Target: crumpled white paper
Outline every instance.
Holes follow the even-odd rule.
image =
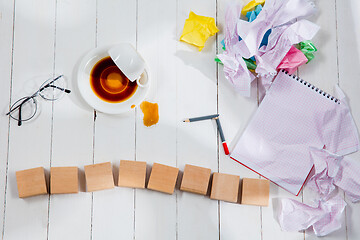
[[[261,12],[254,21],[250,22],[239,20],[237,26],[237,31],[240,36],[243,40],[242,42],[246,47],[242,48],[243,52],[242,53],[244,58],[249,58],[257,54],[262,40],[264,35],[268,29],[273,29],[280,26],[292,24],[297,20],[300,20],[313,14],[317,11],[313,2],[308,0],[267,0]]]
[[[283,231],[298,231],[307,229],[312,228],[314,232],[317,236],[324,236],[332,232],[341,228],[341,215],[345,208],[346,203],[340,194],[326,201],[320,200],[317,203],[314,207],[304,204],[292,199],[280,199],[280,205],[278,211],[274,212],[274,216],[279,223]]]
[[[356,202],[360,201],[360,164],[349,157],[336,155],[331,153],[324,149],[313,149],[310,153],[314,163],[315,173],[309,181],[306,186],[319,194],[320,198],[316,201],[317,203],[315,207],[302,203],[292,199],[281,199],[279,208],[274,211],[274,216],[279,223],[282,230],[287,231],[299,231],[311,228],[317,236],[324,236],[341,228],[341,218],[346,205],[342,195],[337,192],[337,187],[341,188],[352,202]]]
[[[248,22],[240,19],[241,9],[242,5],[228,6],[225,15],[225,39],[224,39],[226,51],[218,56],[218,57],[224,65],[224,72],[225,76],[228,80],[241,95],[250,97],[251,83],[255,78],[254,74],[250,72],[247,68],[243,58],[247,58],[255,57],[258,66],[256,70],[257,75],[263,77],[264,91],[266,91],[270,85],[276,72],[276,68],[289,50],[291,46],[304,40],[311,40],[319,28],[316,24],[301,19],[313,14],[316,10],[313,3],[308,0],[267,0],[262,10],[254,21]],[[268,46],[259,48],[264,35],[268,29],[273,29],[269,37]],[[239,36],[243,39],[239,42]],[[301,20],[296,23],[295,20]]]
[[[225,28],[225,36],[224,40],[226,51],[218,55],[218,57],[224,65],[224,72],[225,76],[228,80],[241,95],[249,97],[250,95],[251,82],[255,77],[247,68],[246,64],[242,57],[240,53],[239,44],[239,37],[236,26],[240,16],[241,12],[242,5],[231,5],[226,10],[225,19],[226,23]]]
[[[225,76],[239,93],[243,96],[249,97],[250,95],[251,83],[256,77],[248,70],[245,62],[242,58],[241,55],[235,54],[229,51],[226,51],[222,54],[218,55],[218,57],[224,65],[224,72]]]
[[[360,201],[360,164],[358,164],[352,159],[350,157],[333,154],[323,149],[320,150],[315,150],[311,151],[311,157],[314,161],[315,173],[313,177],[309,181],[307,184],[311,189],[319,193],[321,197],[325,200],[330,197],[333,192],[337,187],[341,188],[352,202],[356,202]]]

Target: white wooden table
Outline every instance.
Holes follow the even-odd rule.
[[[2,111],[0,122],[0,226],[3,239],[155,239],[244,239],[248,240],[269,239],[316,239],[311,232],[282,232],[273,218],[272,203],[267,207],[248,206],[216,201],[199,195],[177,191],[172,196],[144,189],[138,190],[120,188],[92,193],[85,192],[82,181],[80,194],[46,195],[23,199],[18,199],[15,175],[15,171],[41,166],[49,171],[50,166],[79,166],[83,180],[83,165],[112,161],[116,177],[120,159],[145,161],[150,165],[155,162],[179,167],[181,171],[187,163],[211,168],[213,172],[219,172],[257,178],[256,174],[234,162],[224,155],[214,123],[210,121],[188,124],[182,122],[182,118],[220,113],[225,136],[230,144],[241,132],[258,106],[256,83],[251,98],[240,97],[225,79],[221,67],[214,62],[215,55],[221,49],[220,42],[223,38],[225,0],[75,0],[0,0],[0,68],[1,76],[0,99]],[[136,109],[128,115],[120,117],[108,116],[83,106],[76,96],[76,92],[54,103],[40,101],[41,113],[36,119],[19,127],[4,114],[10,104],[27,93],[23,87],[32,76],[54,72],[66,74],[71,86],[75,80],[74,69],[84,54],[95,47],[119,42],[128,42],[134,45],[148,63],[153,79],[157,81],[157,89],[148,100],[159,103],[160,120],[157,125],[149,128],[143,126],[141,109]],[[311,19],[322,27],[314,41],[319,50],[311,63],[300,68],[298,74],[303,78],[332,94],[334,84],[339,83],[349,98],[354,118],[360,127],[360,57],[360,2],[356,0],[316,0],[320,13]],[[191,10],[200,15],[215,17],[221,30],[217,37],[210,38],[201,53],[193,47],[178,41],[185,21]],[[322,239],[360,239],[360,204],[348,203],[342,229]],[[314,196],[306,188],[297,198],[271,183],[271,198],[289,197],[310,203]],[[360,153],[352,155],[360,161]]]

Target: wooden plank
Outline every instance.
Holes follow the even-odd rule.
[[[134,190],[130,188],[116,188],[114,190],[108,191],[103,191],[94,193],[93,214],[92,227],[93,225],[92,236],[93,239],[132,239],[134,234]],[[95,137],[94,162],[99,162],[108,161],[112,162],[115,180],[117,184],[119,164],[120,160],[134,160],[135,152],[135,110],[129,113],[119,116],[112,116],[98,112],[95,123]],[[124,42],[130,43],[136,48],[136,1],[129,1],[121,0],[119,1],[97,1],[97,46],[99,47]],[[114,218],[109,218],[109,216],[114,216]],[[118,230],[121,226],[121,231]]]
[[[359,94],[360,84],[358,78],[360,74],[360,61],[359,57],[360,51],[360,33],[355,29],[359,29],[360,25],[360,18],[356,11],[360,9],[360,2],[355,0],[349,1],[336,1],[338,53],[339,79],[339,85],[345,93],[348,99],[354,120],[359,130],[360,122],[360,104],[359,106],[360,98]],[[352,203],[349,199],[345,198],[348,204],[346,208],[347,239],[352,240],[359,239],[360,233],[359,225],[360,223],[360,207],[359,203]],[[359,163],[360,157],[360,153],[358,152],[348,156],[352,158]]]
[[[51,138],[51,126],[52,104],[39,98],[38,104],[41,108],[41,112],[35,120],[24,124],[19,128],[16,121],[10,121],[10,140],[8,174],[8,181],[6,193],[6,207],[5,218],[4,239],[45,239],[47,235],[48,209],[48,195],[43,195],[25,199],[19,199],[16,185],[15,172],[19,170],[27,169],[37,167],[49,168],[49,162]],[[45,81],[40,75],[53,73],[54,51],[55,1],[31,1],[16,1],[15,12],[14,60],[13,65],[12,88],[12,103],[21,97],[31,94]],[[6,11],[12,11],[11,8]]]
[[[247,98],[240,96],[234,89],[225,77],[223,71],[223,67],[218,64],[218,109],[225,137],[229,145],[231,151],[234,145],[249,121],[252,115],[257,110],[257,90],[256,81],[252,86],[251,97]],[[241,238],[252,239],[261,239],[261,207],[247,206],[223,202],[220,202],[219,212],[220,216],[220,238],[243,239]],[[219,141],[219,172],[237,175],[241,178],[245,177],[256,178],[258,175],[226,156]],[[227,4],[232,1],[223,0],[225,1],[218,1],[217,10],[218,20],[217,20],[219,29],[221,30],[217,40],[218,45],[217,48],[220,54],[222,50],[221,40],[224,39],[225,19],[225,12]],[[248,226],[246,227],[237,227],[239,226]]]
[[[137,44],[137,49],[148,65],[150,70],[150,76],[153,86],[153,91],[147,100],[151,102],[155,102],[159,104],[159,121],[156,125],[149,127],[143,126],[143,116],[141,110],[137,108],[136,127],[136,160],[145,161],[150,165],[156,162],[176,167],[176,80],[175,55],[177,41],[174,36],[176,21],[176,0],[171,0],[147,1],[141,0],[138,3]],[[167,239],[171,240],[176,238],[176,194],[170,195],[144,189],[136,190],[135,206],[136,210],[135,215],[135,239]]]
[[[299,68],[299,76],[317,87],[333,95],[334,85],[338,83],[337,51],[336,26],[335,0],[330,1],[318,1],[316,4],[319,10],[318,14],[310,19],[314,23],[318,24],[321,28],[313,40],[314,43],[318,50],[315,54],[315,58],[308,64],[304,65]],[[325,239],[346,239],[346,228],[345,217],[342,220],[342,228],[339,230],[323,238]],[[303,203],[312,204],[314,199],[319,196],[305,187],[303,191]],[[317,239],[313,232],[310,230],[305,232],[305,239]]]
[[[253,236],[255,240],[256,239],[303,239],[304,234],[300,233],[284,233],[279,230],[278,225],[274,220],[272,216],[272,202],[270,202],[269,207],[265,208],[261,208],[248,206],[244,206],[220,202],[220,210],[221,218],[220,227],[221,231],[220,236],[223,238],[247,238],[252,239]],[[75,114],[75,119],[79,120],[80,119],[84,119],[79,115],[85,115],[85,121],[79,121],[78,127],[80,127],[81,132],[80,135],[83,134],[89,138],[83,137],[89,140],[85,144],[77,141],[82,137],[78,137],[77,134],[71,134],[74,132],[78,133],[78,131],[75,127],[71,127],[69,131],[66,129],[69,125],[74,124],[71,120],[72,116],[67,118],[67,124],[59,125],[63,119],[57,120],[63,116],[58,117],[57,111],[64,102],[67,103],[66,106],[67,107],[71,106],[72,102],[70,101],[66,101],[66,97],[59,102],[59,104],[55,102],[55,122],[54,129],[56,134],[54,136],[54,147],[55,151],[53,155],[52,165],[59,166],[63,166],[77,164],[82,170],[84,165],[92,163],[91,158],[92,160],[92,150],[88,151],[86,150],[92,148],[93,121],[93,117],[91,112],[87,112],[80,108],[73,108],[67,112],[65,109],[62,110],[64,114]],[[130,212],[134,218],[134,201],[128,201],[129,198],[133,200],[133,189],[126,189],[126,194],[117,194],[125,188],[116,188],[116,189],[108,191],[99,192],[94,195],[94,203],[93,222],[92,237],[95,239],[102,237],[108,239],[115,238],[119,238],[120,235],[127,239],[132,238],[134,225],[133,221],[129,221],[130,218],[128,214]],[[351,57],[351,61],[349,61],[349,56],[355,56],[354,52],[359,50],[353,45],[359,45],[358,41],[359,37],[357,32],[352,29],[358,29],[358,24],[356,20],[357,16],[355,12],[350,12],[353,14],[349,14],[349,3],[340,3],[337,0],[338,8],[338,33],[339,43],[338,47],[339,51],[339,67],[340,85],[344,90],[350,99],[350,102],[353,113],[356,120],[360,118],[359,112],[357,104],[356,106],[358,95],[357,90],[359,89],[358,84],[356,80],[359,74],[357,66],[359,65],[359,60],[355,57]],[[57,197],[51,197],[50,208],[50,219],[49,238],[52,239],[63,239],[71,235],[66,235],[67,233],[60,232],[64,225],[68,229],[70,229],[70,234],[81,239],[87,239],[92,236],[90,236],[90,216],[91,210],[90,212],[91,205],[88,204],[87,198],[92,196],[87,193],[82,193],[78,194],[81,195],[81,201],[77,201],[79,200],[70,195],[65,195]],[[133,150],[132,147],[128,148],[129,145],[128,140],[128,136],[135,136],[130,134],[135,128],[135,124],[131,130],[131,127],[122,129],[122,127],[117,128],[123,131],[126,130],[126,133],[124,137],[120,136],[115,136],[114,132],[117,127],[117,124],[125,118],[116,118],[110,117],[104,121],[103,121],[107,116],[98,113],[97,115],[95,131],[96,131],[95,138],[95,161],[101,162],[106,161],[112,161],[115,166],[113,170],[116,170],[120,159],[129,159],[134,160],[134,154],[135,144]],[[241,97],[236,95],[231,92],[231,87],[226,85],[227,83],[223,76],[220,76],[219,83],[219,111],[221,115],[225,135],[229,143],[236,137],[238,130],[246,126],[248,120],[256,107],[252,108],[253,106],[253,102]],[[153,227],[153,229],[138,229],[146,225],[146,221],[153,221],[155,218],[171,226],[175,226],[171,223],[173,222],[167,223],[169,216],[166,211],[170,210],[170,219],[173,214],[173,210],[175,209],[171,207],[174,205],[168,204],[170,205],[165,204],[165,210],[162,209],[163,205],[169,201],[173,200],[171,197],[164,194],[154,192],[152,193],[147,193],[151,191],[138,190],[140,194],[137,194],[143,196],[143,200],[139,202],[142,203],[135,209],[143,213],[138,215],[136,221],[140,221],[143,225],[137,225],[137,236],[144,237],[148,238],[146,234],[151,233],[150,240],[152,236],[154,239],[158,236],[163,237],[172,236],[169,238],[176,238],[172,234],[174,233],[172,227],[169,232],[163,233],[164,229],[159,225],[152,225],[149,227]],[[178,151],[177,158],[178,164],[177,164],[181,171],[183,169],[182,162],[187,163],[192,163],[196,165],[200,165],[204,167],[210,166],[208,165],[214,165],[216,170],[217,166],[217,162],[213,164],[212,160],[210,164],[207,157],[210,156],[210,160],[213,158],[211,149],[205,156],[202,152],[201,148],[207,149],[208,146],[212,146],[212,141],[210,138],[205,140],[207,143],[200,146],[200,150],[195,151],[191,148],[196,148],[193,145],[182,142],[189,139],[189,135],[194,138],[192,141],[193,144],[200,141],[204,141],[200,136],[201,133],[207,129],[212,126],[213,130],[212,134],[216,136],[216,130],[215,126],[210,122],[205,124],[201,130],[197,130],[199,125],[194,127],[192,125],[189,132],[187,129],[190,125],[182,125],[181,121],[183,117],[188,117],[187,115],[182,117],[183,113],[179,111],[176,116],[176,120],[174,124],[175,125],[177,124],[178,131],[177,135],[179,136],[177,141]],[[202,206],[205,201],[208,205],[207,200],[210,204],[214,203],[217,207],[217,201],[209,200],[208,197],[202,198],[204,197],[194,194],[188,193],[184,193],[176,191],[179,206],[177,208],[179,213],[179,209],[186,209],[190,206],[193,210],[197,206]],[[15,171],[21,169],[20,167],[15,169],[12,164],[13,160],[16,158],[12,157],[16,154],[16,156],[22,156],[26,153],[16,153],[18,150],[17,143],[21,143],[25,143],[26,148],[28,147],[27,142],[20,142],[19,139],[11,141],[11,144],[9,158],[10,162],[9,168],[9,184],[7,193],[8,195],[7,207],[14,208],[14,204],[13,199],[10,198],[11,191],[15,191],[15,196],[17,193],[11,185],[11,183],[15,178],[11,180],[11,176],[15,174]],[[165,141],[165,140],[157,142],[157,146],[161,146],[162,142],[166,142],[166,146],[170,145],[171,150],[167,149],[165,153],[159,153],[153,154],[156,156],[150,156],[154,150],[154,146],[150,143],[148,147],[145,140],[150,140],[151,143],[153,138],[153,133],[147,135],[147,138],[143,140],[137,139],[142,143],[141,146],[145,146],[146,151],[142,153],[138,153],[138,158],[140,155],[143,159],[142,160],[149,162],[147,157],[153,158],[152,162],[154,162],[166,155],[166,156],[170,156],[173,149],[172,141]],[[178,216],[178,230],[179,232],[178,237],[189,236],[187,235],[193,234],[189,237],[194,238],[197,236],[200,238],[205,236],[204,232],[208,230],[204,226],[204,230],[195,229],[193,233],[187,231],[191,228],[185,228],[189,225],[193,224],[193,226],[196,226],[197,220],[190,219],[187,217],[187,213],[182,211],[183,214]],[[358,230],[356,227],[358,224],[359,218],[357,217],[359,212],[358,209],[358,204],[348,204],[350,205],[347,209],[347,221],[348,239],[357,239],[359,234]],[[220,172],[224,172],[228,171],[230,173],[239,175],[242,177],[248,175],[253,175],[250,171],[244,168],[243,170],[239,171],[240,166],[236,163],[224,156],[222,150],[221,144],[219,148],[220,158]],[[63,65],[70,73],[72,69],[72,64],[76,62],[77,55],[80,55],[81,50],[86,47],[81,46],[77,49],[81,49],[80,50],[76,50],[74,54],[70,53],[62,54],[60,51],[61,56],[56,58],[61,60],[60,61],[56,61],[56,68],[63,68]],[[106,215],[112,208],[116,211],[120,211],[121,209],[126,208],[126,215],[124,212],[124,217],[118,222],[112,220],[113,218],[107,220],[105,226],[101,226],[101,221],[105,221],[103,220],[106,219]],[[99,9],[98,10],[98,43],[100,46],[100,41],[101,35],[100,33],[102,28],[100,22],[101,24],[101,17],[100,19],[101,14],[100,5],[107,5],[114,6],[113,10],[116,10],[115,6],[120,6],[121,7],[123,3],[117,2],[112,2],[106,3],[98,2]],[[76,213],[76,219],[67,219],[59,212],[65,209],[68,211],[69,208],[76,209],[71,206],[75,203],[82,215]],[[315,80],[309,80],[323,88],[327,91],[331,93],[333,84],[323,84],[327,81],[329,81],[325,78],[331,76],[324,75],[326,76],[321,76],[324,74],[317,73],[316,76],[319,80],[320,78],[324,79],[318,82],[317,84]],[[19,224],[13,224],[14,229],[10,230],[6,227],[8,223],[6,221],[5,225],[6,233],[4,239],[23,238],[24,236],[17,233],[14,235],[10,235],[15,233],[15,231],[19,230]],[[283,196],[285,197],[289,197],[289,194],[285,191],[272,184],[271,183],[270,190],[270,196],[277,197]],[[327,40],[322,39],[317,40],[319,45],[320,42],[321,44],[320,48],[318,45],[320,52],[316,56],[315,61],[317,57],[321,54],[324,59],[320,61],[329,61],[329,59],[326,52],[323,52],[322,48],[322,43],[325,43],[326,49],[330,49]],[[35,227],[35,229],[30,229],[35,232],[33,232],[30,237],[35,237],[36,239],[41,238],[45,238],[43,233],[44,228]],[[166,127],[168,131],[160,131],[160,134],[165,139],[168,133],[171,137],[174,130],[172,125],[170,126],[162,126],[164,130]],[[74,12],[79,11],[81,4],[64,2],[59,1],[59,5],[67,4],[69,8],[73,7]],[[316,71],[316,65],[313,70],[311,64],[319,64],[319,62],[315,63],[313,62],[308,65],[301,68],[301,75],[304,79],[307,73],[302,69],[309,68],[309,71]],[[29,206],[35,211],[36,207],[37,209],[39,205],[33,206],[35,201],[37,205],[39,200],[32,200],[28,199],[24,201],[32,201],[30,202],[26,202],[26,209],[28,210]],[[167,38],[174,35],[174,33],[179,34],[180,30],[178,32],[167,25],[172,32],[165,36],[157,37],[156,40],[164,40],[162,39],[168,40]],[[20,60],[21,62],[25,62],[22,56],[16,57],[19,55],[19,51],[15,56],[15,66],[14,70],[19,72],[21,70],[16,70],[22,64],[16,64]],[[144,36],[142,45],[145,50],[149,52],[150,59],[156,59],[152,58],[151,54],[153,50],[149,50],[146,45],[148,40],[144,33],[143,38]],[[62,14],[58,15],[58,17],[62,15],[64,17],[56,24],[63,24],[65,20],[65,16],[68,17],[70,16],[70,20],[74,19],[72,23],[76,22],[74,17],[75,14],[67,14],[69,15]],[[64,51],[70,47],[72,48],[72,43],[68,43],[67,48],[63,47],[66,46],[65,41],[65,36],[61,44],[57,43],[57,48],[63,49]],[[42,163],[43,159],[31,159],[31,161],[25,166],[29,168],[34,167],[34,160],[39,162],[39,166],[43,166]],[[208,212],[202,211],[203,212],[195,213],[197,217],[193,219],[203,220],[201,219],[207,217]],[[241,111],[234,113],[233,101],[240,102],[241,106]],[[32,210],[24,215],[23,215],[28,220],[24,222],[24,225],[30,224],[29,223]],[[217,221],[210,224],[211,221],[209,219],[207,228],[212,227],[215,231],[218,223]],[[330,236],[329,235],[330,239],[344,239],[346,238],[342,235],[339,236],[335,234]],[[238,219],[246,224],[247,228],[239,229],[239,222],[236,222]],[[148,35],[151,36],[150,31],[156,30],[160,35],[163,31],[158,29],[154,28],[146,30]],[[88,38],[86,40],[82,39],[82,43],[86,43],[89,39],[95,43],[94,36],[87,35]],[[139,111],[140,113],[138,117],[138,127],[143,127],[142,122],[140,109]],[[104,38],[108,39],[108,37],[112,36],[110,29],[104,27],[106,34],[103,34],[109,36]],[[358,4],[353,1],[350,4],[351,9],[355,9],[359,8]],[[45,143],[50,142],[49,137],[45,137],[46,140],[40,140],[40,137],[38,137],[38,142]],[[165,158],[163,163],[174,162],[174,158]],[[324,14],[322,12],[328,8],[325,3],[323,3],[320,14]],[[167,61],[167,63],[170,63],[170,67],[175,67],[171,64],[180,59],[175,58],[171,61]],[[6,129],[2,127],[0,129],[1,137],[0,142],[2,143],[3,133],[2,131]],[[259,226],[259,229],[262,229],[262,235],[261,237],[258,235],[257,226]],[[64,134],[60,132],[65,130],[67,135],[71,135],[72,138],[77,138],[73,140]],[[0,156],[1,164],[4,164],[2,156],[3,156],[4,152],[0,152]],[[178,40],[175,39],[171,39],[165,43],[170,43],[174,44],[174,42]],[[160,69],[155,72],[161,75],[163,74],[163,69]],[[27,149],[27,156],[31,156],[32,151],[28,150],[32,148]],[[211,233],[210,238],[217,238],[218,235]],[[83,123],[85,122],[88,128],[81,128],[82,126],[81,122]],[[94,27],[94,24],[88,24],[91,26],[87,26],[85,32],[91,27]],[[328,71],[333,72],[333,63],[328,64],[332,68]],[[355,159],[359,159],[359,154],[352,155]],[[168,49],[174,46],[170,44],[164,47]],[[57,140],[59,135],[63,136],[62,141]],[[108,206],[101,207],[103,202],[108,203]],[[78,221],[80,218],[86,220],[80,224]],[[162,99],[166,99],[170,96],[161,95]],[[19,79],[19,76],[24,77],[23,75],[19,75],[19,73],[15,73],[17,74],[16,80]],[[5,100],[2,102],[8,101],[9,98],[7,98],[4,96],[0,96],[0,98],[4,97]],[[40,120],[38,119],[28,125],[34,126],[33,124]],[[181,96],[182,92],[177,91],[177,97]],[[118,203],[119,198],[123,201],[124,205]],[[151,215],[147,218],[143,219],[142,217],[147,214]],[[167,115],[166,113],[166,117],[171,120],[173,116]],[[39,220],[35,223],[31,223],[32,226],[39,224]],[[89,18],[86,22],[92,21],[96,18]],[[70,61],[67,59],[75,59],[69,63],[65,63],[65,61]],[[167,86],[161,86],[165,88],[173,83],[167,82]],[[110,136],[114,136],[113,141],[108,140]],[[132,141],[135,143],[135,137],[131,137],[130,141]],[[185,225],[179,224],[185,222],[187,221],[190,223],[186,223],[185,227],[181,227]],[[314,237],[307,234],[306,238],[308,239]],[[58,12],[63,10],[63,6],[58,8]],[[116,32],[116,38],[126,35],[119,34],[119,37]],[[15,127],[17,128],[16,124],[12,124],[12,131]],[[76,225],[76,233],[75,231],[75,227],[71,229],[71,225]],[[310,73],[308,77],[313,77],[314,73]],[[161,109],[163,105],[160,105],[160,114],[162,114],[162,109]],[[187,109],[184,108],[182,111],[187,114]],[[154,127],[150,128],[150,130],[154,130],[157,126],[156,124]],[[44,126],[36,125],[41,130]],[[153,201],[149,203],[146,203],[150,197],[150,199]],[[161,66],[157,63],[153,63],[154,66]],[[49,156],[41,153],[46,159]],[[41,102],[43,108],[46,103],[45,102]],[[248,214],[246,218],[240,214]],[[2,12],[3,20],[5,15],[5,12]],[[9,63],[7,62],[3,65],[1,65],[1,68]],[[171,112],[171,106],[166,104]],[[117,231],[119,226],[121,226],[121,231]],[[334,36],[328,32],[323,33],[326,35],[328,34]],[[147,131],[148,129],[144,127],[143,132]],[[1,61],[3,61],[5,57],[2,55]],[[41,117],[44,113],[44,109],[42,109]],[[210,208],[207,206],[203,208],[204,210]],[[104,11],[105,16],[109,10]],[[260,225],[256,225],[258,221],[262,224]],[[325,24],[326,20],[320,20]],[[143,26],[144,28],[149,25],[144,24]],[[64,27],[60,32],[64,33]],[[2,48],[0,51],[5,51],[5,48]],[[170,75],[164,75],[163,79]],[[194,109],[194,113],[196,113],[198,109]],[[134,119],[132,119],[129,121],[134,123]],[[200,131],[195,134],[192,133],[195,131]],[[240,171],[244,171],[244,175],[242,175]],[[74,4],[80,6],[78,7],[74,7]],[[6,14],[10,14],[11,11],[6,12]],[[81,34],[83,34],[83,28],[82,26]],[[160,115],[160,122],[162,117],[164,115]],[[191,151],[186,151],[186,149],[192,149]],[[120,216],[116,214],[117,220]],[[230,96],[224,94],[229,93],[230,91]],[[58,125],[64,128],[57,128]],[[7,137],[6,139],[4,143],[7,144]],[[0,171],[2,171],[1,169],[5,169],[0,166]],[[14,169],[11,175],[10,170]],[[17,1],[17,4],[23,3],[18,1]],[[189,103],[194,99],[189,99]],[[66,144],[66,141],[70,141],[70,143]],[[143,151],[143,150],[138,149],[138,152]],[[296,198],[301,200],[301,196]],[[160,209],[160,213],[155,210]],[[147,11],[144,7],[143,12]],[[81,21],[82,16],[78,17]],[[14,216],[10,216],[10,219],[15,217]],[[146,6],[151,3],[146,3],[145,8]],[[1,37],[5,36],[10,37],[5,34]],[[135,2],[130,4],[136,5]],[[179,44],[181,49],[182,43]],[[50,152],[49,147],[47,154]],[[219,6],[223,3],[219,2]],[[46,11],[48,11],[48,7],[46,7]],[[129,8],[121,8],[125,10]],[[324,31],[324,27],[320,31]],[[59,34],[59,30],[57,30],[57,34]],[[192,105],[189,109],[193,109]],[[75,113],[71,113],[76,109]],[[2,145],[1,145],[5,150],[6,148]],[[67,151],[63,150],[65,149],[70,149]],[[83,159],[87,159],[84,163]],[[1,175],[1,177],[5,177],[5,175]],[[331,38],[330,42],[334,41]],[[188,50],[188,47],[183,47]],[[162,93],[166,90],[162,90],[161,94]],[[58,233],[53,231],[58,230]],[[89,12],[83,14],[87,15]],[[147,16],[149,18],[151,13]],[[107,42],[105,43],[111,43],[111,41]],[[178,102],[183,101],[179,99]],[[5,120],[6,124],[7,124],[7,119]],[[158,133],[159,131],[152,131]],[[254,175],[250,177],[257,177]],[[193,204],[196,206],[192,208]],[[167,23],[160,23],[163,24],[169,24]],[[182,95],[187,96],[185,93]],[[24,208],[21,204],[20,207]],[[330,7],[334,5],[330,4]],[[94,14],[93,8],[91,8]],[[145,22],[145,16],[143,20]],[[4,22],[0,22],[1,25]],[[50,65],[49,63],[44,65]],[[200,69],[197,66],[196,69]],[[329,80],[333,82],[333,79]],[[6,91],[3,88],[2,91]],[[245,111],[245,117],[243,115]],[[58,144],[59,141],[62,144]],[[35,149],[36,152],[39,149]],[[177,166],[174,163],[173,166]],[[103,195],[102,193],[108,193]],[[34,197],[38,199],[40,197]],[[130,205],[126,205],[127,202]],[[154,207],[156,209],[150,209]],[[213,215],[209,216],[213,218]],[[98,124],[101,122],[102,121],[102,124]],[[184,19],[187,17],[185,15]],[[92,47],[90,45],[89,49]],[[68,58],[69,54],[71,56]],[[58,62],[62,64],[57,64]],[[174,89],[173,87],[169,89]],[[247,110],[249,112],[246,114]],[[88,146],[88,148],[83,146]],[[122,150],[117,150],[120,148]],[[24,161],[20,163],[23,164]],[[54,215],[54,210],[56,214]],[[10,222],[14,220],[9,220]],[[162,11],[158,10],[159,11],[162,13]],[[55,53],[58,54],[58,51]],[[90,131],[83,130],[85,129]],[[28,136],[28,133],[25,134]],[[95,2],[89,3],[91,4]],[[163,56],[165,55],[163,52]],[[50,70],[53,68],[49,68]],[[221,70],[219,73],[221,74]],[[27,125],[24,126],[20,128],[22,128]],[[209,135],[209,133],[205,133]],[[80,147],[80,149],[76,147]],[[61,152],[64,151],[66,153]],[[21,164],[15,163],[19,165]],[[228,214],[225,216],[224,214]],[[53,216],[57,216],[56,218]],[[83,218],[83,214],[85,217]],[[229,117],[222,117],[227,116]],[[66,148],[62,147],[65,146]],[[1,194],[0,199],[1,201]],[[108,22],[105,23],[108,24]],[[3,41],[3,39],[0,40]],[[165,50],[162,51],[165,52]],[[49,127],[46,128],[49,129]],[[169,138],[172,139],[172,137]],[[44,146],[41,147],[44,148]],[[43,214],[43,212],[40,213]],[[63,220],[66,219],[66,221]]]
[[[176,54],[177,60],[176,64],[177,86],[177,162],[179,169],[184,170],[185,164],[192,164],[197,166],[209,168],[215,173],[218,168],[217,145],[217,130],[215,121],[211,120],[189,123],[181,122],[185,118],[215,114],[217,111],[217,99],[216,64],[213,60],[216,50],[216,36],[212,36],[207,40],[203,49],[200,53],[198,48],[187,43],[179,41],[186,20],[189,16],[190,10],[198,15],[216,18],[216,1],[200,0],[202,1],[178,1],[176,31],[172,35],[178,41]],[[219,235],[218,224],[218,202],[206,197],[184,192],[178,192],[178,205],[177,209],[178,213],[178,239],[218,239]],[[198,223],[202,223],[200,229]]]
[[[5,111],[8,109],[5,104],[9,104],[10,98],[10,91],[12,72],[12,63],[13,31],[13,17],[14,1],[2,1],[1,4],[2,8],[7,11],[0,11],[0,29],[1,33],[0,44],[2,46],[0,49],[0,71],[2,74],[2,86],[0,90],[0,102],[4,104],[4,109],[1,115],[0,120],[0,225],[1,233],[3,236],[4,218],[4,212],[6,203],[5,201],[6,187],[8,175],[7,166],[8,145],[9,129],[9,117],[5,116]]]
[[[96,19],[96,0],[90,0],[72,1],[58,0],[56,10],[56,38],[55,61],[55,72],[64,74],[68,80],[68,86],[73,92],[54,103],[52,160],[51,165],[55,167],[62,166],[79,166],[80,192],[77,194],[67,194],[51,195],[50,203],[48,239],[90,239],[91,231],[91,217],[92,195],[85,192],[85,186],[84,165],[93,164],[93,111],[81,103],[76,85],[76,68],[81,58],[86,52],[95,47]],[[69,219],[69,213],[73,214]]]

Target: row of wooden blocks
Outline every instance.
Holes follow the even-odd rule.
[[[180,186],[180,190],[200,194],[206,196],[211,187],[210,196],[211,199],[220,200],[237,203],[239,199],[238,196],[241,193],[241,204],[264,206],[268,206],[269,196],[269,180],[244,178],[241,185],[239,176],[221,173],[213,173],[211,182],[211,169],[186,164]],[[48,193],[44,168],[40,167],[16,172],[16,175],[19,197],[22,198]],[[77,193],[79,188],[78,175],[78,167],[51,167],[50,172],[50,194]],[[88,192],[114,188],[114,180],[111,163],[108,162],[84,166],[85,173],[86,187]],[[154,163],[152,167],[147,187],[149,189],[166,193],[173,194],[180,169],[158,163]],[[141,188],[146,188],[146,162],[121,160],[119,169],[118,186],[122,187]]]

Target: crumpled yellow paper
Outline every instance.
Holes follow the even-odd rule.
[[[243,8],[241,12],[242,15],[246,15],[247,12],[254,10],[254,9],[257,5],[265,3],[265,0],[254,0],[250,1],[247,5],[246,4]]]
[[[211,17],[207,17],[198,15],[191,11],[188,19],[186,19],[183,31],[180,40],[196,46],[200,49],[199,50],[200,52],[203,48],[207,39],[214,34],[219,31],[215,24],[215,19]]]

